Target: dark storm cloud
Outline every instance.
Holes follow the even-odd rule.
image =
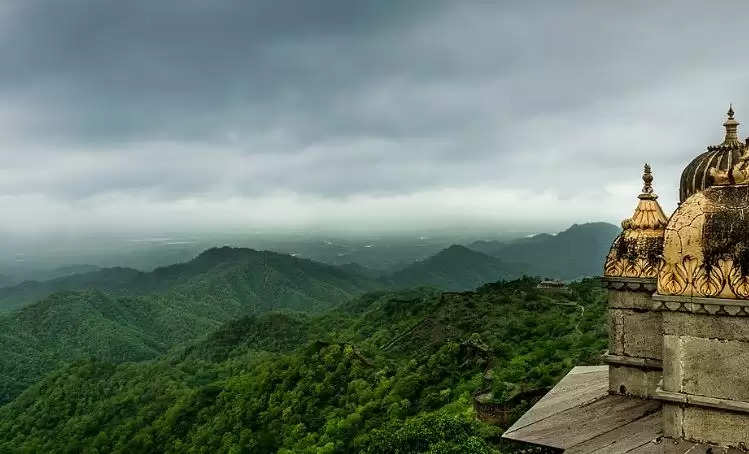
[[[116,199],[124,213],[135,216],[180,205],[185,223],[202,210],[213,212],[218,226],[239,206],[253,212],[267,206],[280,225],[307,222],[325,224],[325,218],[348,211],[339,221],[370,222],[374,211],[352,208],[367,203],[381,211],[409,209],[413,219],[440,222],[432,213],[447,193],[473,197],[473,213],[514,208],[514,223],[538,223],[537,214],[525,211],[540,208],[553,222],[624,217],[643,161],[652,161],[665,204],[673,203],[680,168],[706,145],[720,140],[721,116],[730,101],[749,112],[746,65],[741,58],[744,5],[738,2],[717,8],[699,3],[510,2],[374,1],[60,1],[17,0],[0,5],[0,151],[5,164],[0,171],[0,208],[14,212],[16,206],[38,203],[37,212],[57,212],[79,219],[107,216],[104,206]],[[535,201],[519,209],[511,202],[519,190]],[[318,207],[319,215],[307,213],[301,205]],[[479,220],[501,223],[501,218]]]

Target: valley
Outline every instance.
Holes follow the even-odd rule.
[[[448,246],[434,255],[386,273],[358,264],[331,265],[271,251],[224,247],[205,250],[190,261],[143,271],[121,267],[89,269],[43,281],[31,281],[0,289],[0,418],[0,450],[59,452],[60,440],[74,451],[109,452],[182,452],[190,447],[205,452],[397,452],[391,447],[443,443],[459,451],[469,446],[477,452],[495,452],[499,428],[478,422],[473,414],[473,396],[480,392],[514,412],[524,410],[531,401],[517,399],[545,390],[575,364],[596,363],[604,345],[603,296],[596,279],[571,284],[569,293],[550,293],[537,289],[538,278],[524,277],[540,270],[503,257],[532,260],[541,246],[567,253],[571,240],[586,243],[572,259],[579,266],[571,271],[568,262],[546,263],[546,276],[559,277],[602,266],[589,259],[598,244],[616,231],[606,226],[587,225],[561,233],[508,242]],[[424,436],[424,429],[441,424],[452,434],[447,441],[440,432]],[[477,357],[465,350],[476,343],[485,346]]]

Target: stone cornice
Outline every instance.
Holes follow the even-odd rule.
[[[653,293],[656,289],[656,278],[652,277],[614,277],[606,276],[601,279],[603,287],[615,290],[638,291]]]
[[[652,297],[653,303],[653,310],[660,311],[683,312],[707,315],[740,316],[749,316],[749,300],[740,300],[720,298],[712,298],[685,296],[679,296],[654,294]]]

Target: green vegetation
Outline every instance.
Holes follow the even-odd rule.
[[[387,277],[387,282],[391,285],[398,288],[405,288],[428,285],[450,291],[461,291],[473,289],[487,282],[493,282],[499,279],[507,279],[520,277],[517,271],[518,267],[510,265],[494,257],[458,245],[454,245],[425,260],[411,265]]]
[[[330,266],[279,254],[243,249],[219,248],[206,251],[191,262],[157,269],[148,274],[126,269],[108,269],[51,282],[64,288],[74,287],[74,283],[86,282],[92,290],[59,292],[0,318],[0,404],[12,398],[44,374],[58,367],[61,362],[87,358],[116,362],[150,359],[166,352],[170,347],[199,337],[218,328],[222,323],[249,314],[282,309],[314,313],[328,309],[368,290],[379,288],[381,284]]]
[[[0,409],[0,452],[179,453],[496,453],[501,429],[477,421],[471,398],[476,391],[493,391],[496,399],[522,412],[532,398],[514,399],[512,389],[537,390],[539,396],[574,365],[596,363],[606,344],[604,294],[595,279],[572,284],[570,294],[542,293],[535,288],[536,280],[526,279],[483,286],[474,293],[444,294],[428,289],[369,293],[319,315],[274,312],[250,315],[225,324],[197,341],[186,343],[153,360],[115,364],[110,361],[81,360],[53,372]],[[151,345],[145,337],[139,345]]]
[[[328,308],[364,291],[382,287],[375,281],[339,268],[312,261],[267,251],[257,251],[252,249],[223,247],[209,249],[188,262],[157,268],[150,272],[142,272],[128,268],[107,268],[91,272],[76,274],[42,282],[31,281],[12,287],[0,288],[0,313],[16,309],[60,291],[69,290],[99,290],[112,295],[135,296],[161,294],[167,292],[199,298],[223,296],[226,291],[230,292],[232,298],[242,298],[246,304],[276,308],[290,308],[304,310],[316,310]],[[210,286],[219,287],[221,294],[211,293]]]

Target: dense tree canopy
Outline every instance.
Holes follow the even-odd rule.
[[[0,452],[103,452],[276,453],[491,453],[503,450],[498,441],[503,428],[478,422],[472,405],[475,392],[489,392],[493,400],[520,412],[561,377],[575,364],[596,363],[605,346],[604,297],[595,279],[573,284],[570,293],[543,293],[536,289],[534,279],[487,285],[473,293],[447,296],[431,289],[370,293],[320,315],[272,312],[231,321],[199,340],[178,346],[154,360],[116,364],[97,360],[81,360],[54,372],[0,409]]]

